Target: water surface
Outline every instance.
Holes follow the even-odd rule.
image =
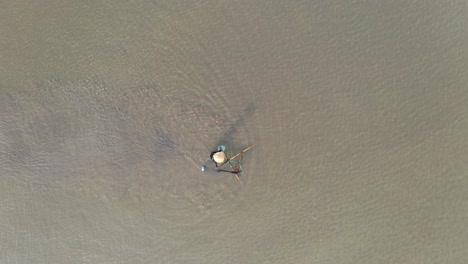
[[[88,3],[50,0],[43,2],[25,1],[0,4],[0,176],[0,247],[3,263],[439,263],[467,263],[467,200],[468,115],[466,7],[465,2],[403,1],[388,3],[297,2],[272,4],[247,1],[210,1],[158,3],[153,1]],[[227,145],[229,155],[257,143],[244,160],[243,188],[232,175],[199,170],[219,143]]]

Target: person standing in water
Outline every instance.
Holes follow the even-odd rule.
[[[224,151],[225,151],[225,146],[221,145],[219,145],[217,151],[212,152],[210,155],[210,159],[215,163],[216,169],[218,169],[218,166],[221,165],[226,162],[227,158],[227,157]]]

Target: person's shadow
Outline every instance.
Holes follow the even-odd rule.
[[[256,110],[256,108],[254,104],[253,103],[249,103],[243,111],[241,115],[235,122],[231,124],[226,132],[218,141],[215,146],[214,150],[217,150],[217,147],[221,145],[228,145],[232,146],[233,144],[233,137],[239,128],[243,126],[246,122],[253,114]]]

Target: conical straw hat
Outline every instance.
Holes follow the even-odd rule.
[[[222,163],[226,160],[226,156],[225,156],[224,152],[216,152],[213,156],[213,160],[217,163]]]

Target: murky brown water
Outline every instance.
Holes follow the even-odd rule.
[[[155,3],[150,1],[127,3],[105,1],[97,3],[16,1],[0,4],[0,226],[1,263],[463,263],[467,262],[468,182],[468,88],[466,3],[393,2],[388,4],[313,2],[307,1],[284,4],[221,1]],[[244,162],[243,188],[232,175],[199,170],[216,146],[223,143],[231,154],[255,143]]]

